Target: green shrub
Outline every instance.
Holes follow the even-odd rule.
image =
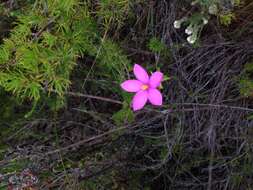
[[[79,6],[75,6],[75,0],[70,1],[49,1],[47,5],[48,10],[45,13],[45,5],[38,3],[34,9],[28,5],[27,9],[33,9],[26,14],[19,15],[17,19],[17,25],[12,32],[10,38],[4,40],[4,44],[1,46],[0,53],[1,60],[0,61],[1,68],[0,73],[0,85],[7,91],[14,93],[19,97],[37,100],[40,98],[40,94],[45,90],[50,91],[54,91],[61,96],[70,84],[69,77],[70,73],[74,66],[79,55],[87,51],[92,43],[93,26],[92,21],[86,9]]]
[[[51,0],[47,1],[39,0],[35,3],[26,5],[21,12],[15,12],[16,17],[16,26],[12,31],[9,38],[6,38],[0,48],[0,85],[5,91],[10,92],[23,99],[27,98],[37,101],[41,98],[42,94],[48,94],[55,93],[60,96],[63,96],[64,92],[68,89],[71,83],[70,76],[78,58],[88,56],[94,57],[98,58],[99,66],[107,71],[109,76],[113,73],[113,79],[123,80],[122,68],[126,68],[129,62],[118,46],[111,40],[106,40],[107,29],[103,24],[104,30],[99,30],[99,20],[93,14],[89,0],[85,2],[77,0],[61,1],[63,0]],[[121,1],[123,2],[115,1],[110,5],[110,1],[101,1],[99,10],[95,13],[106,20],[117,16],[117,22],[121,19],[125,9],[128,9],[129,2]],[[111,6],[115,4],[116,14],[110,14]]]

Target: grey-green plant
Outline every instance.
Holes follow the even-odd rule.
[[[205,25],[207,25],[212,16],[214,16],[218,18],[221,24],[225,25],[226,26],[230,25],[233,19],[235,19],[235,15],[233,11],[235,7],[237,7],[241,4],[241,0],[227,0],[229,1],[223,0],[192,0],[191,2],[191,6],[197,6],[200,8],[199,11],[191,13],[188,17],[188,15],[174,21],[174,28],[179,29],[183,24],[185,28],[185,33],[188,37],[187,38],[188,43],[193,44],[198,40],[202,30],[203,29]]]

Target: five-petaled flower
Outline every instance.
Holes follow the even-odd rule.
[[[132,106],[134,111],[142,109],[145,105],[148,100],[151,104],[159,106],[162,105],[163,99],[162,101],[162,96],[161,92],[157,89],[160,85],[163,79],[163,75],[161,72],[157,71],[152,74],[150,78],[146,71],[146,70],[139,65],[135,64],[133,69],[135,77],[138,79],[136,80],[128,80],[124,81],[121,85],[121,88],[128,92],[134,92],[136,93],[133,98],[132,102]]]

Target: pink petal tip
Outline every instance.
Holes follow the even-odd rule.
[[[156,88],[159,87],[163,79],[163,73],[162,73],[158,71],[156,72],[151,75],[149,83],[152,88]]]
[[[121,88],[128,92],[138,92],[140,90],[142,83],[140,81],[136,80],[128,80],[124,81],[121,85]]]
[[[150,103],[157,106],[161,106],[163,102],[163,100],[162,95],[160,91],[154,88],[153,89],[149,89],[148,94],[148,99]]]
[[[133,72],[134,70],[134,74],[138,80],[144,83],[148,83],[149,82],[149,78],[148,74],[144,68],[137,64],[135,64],[134,67]]]
[[[148,95],[147,91],[140,91],[136,93],[133,99],[132,104],[133,110],[136,111],[142,109],[145,105],[148,99]]]

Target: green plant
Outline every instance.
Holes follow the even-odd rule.
[[[114,114],[112,117],[112,118],[117,125],[119,126],[126,123],[127,122],[131,123],[132,122],[134,121],[134,114],[130,107],[132,96],[126,93],[121,94],[123,95],[124,100],[122,109],[115,113]]]
[[[130,10],[130,8],[131,0],[101,0],[98,4],[99,10],[98,8],[97,15],[101,18],[102,18],[103,23],[106,28],[110,27],[115,26],[118,28],[123,25],[123,24],[127,17]]]
[[[118,46],[111,40],[107,39],[108,26],[102,25],[104,34],[102,35],[99,29],[99,20],[92,15],[91,5],[89,1],[85,2],[77,0],[62,1],[60,0],[52,0],[46,1],[42,0],[38,0],[34,3],[27,4],[20,12],[14,12],[16,19],[16,25],[8,38],[6,38],[0,48],[0,85],[5,91],[13,93],[17,97],[24,99],[29,99],[35,101],[39,101],[44,95],[49,96],[53,94],[62,97],[71,84],[70,76],[75,65],[78,59],[87,56],[95,57],[98,62],[99,69],[103,70],[103,75],[118,81],[123,80],[123,70],[128,68],[129,61]],[[123,18],[124,12],[129,6],[129,1],[101,1],[99,5],[99,10],[95,13],[106,20],[111,20],[116,19],[117,22]],[[111,14],[111,5],[116,12]]]
[[[154,37],[150,39],[148,45],[149,50],[150,50],[155,53],[162,53],[166,52],[167,48],[166,45],[157,38],[155,37]]]
[[[239,86],[241,95],[246,97],[253,96],[253,80],[252,76],[253,72],[253,62],[248,62],[244,67],[244,71],[239,80]]]
[[[98,56],[99,64],[98,71],[102,70],[100,74],[105,75],[112,80],[119,82],[124,80],[124,72],[130,70],[130,62],[127,57],[122,51],[119,46],[110,40],[106,40],[102,42],[100,54],[99,52]]]
[[[231,24],[232,20],[236,19],[235,18],[235,14],[231,12],[230,12],[223,14],[219,15],[220,21],[222,25],[229,26]]]
[[[12,32],[9,39],[5,39],[0,51],[0,64],[1,68],[0,73],[0,84],[5,90],[13,93],[19,97],[32,99],[36,101],[40,99],[41,94],[45,91],[53,92],[61,96],[70,84],[69,77],[79,55],[84,54],[87,50],[91,51],[95,48],[90,48],[92,43],[94,31],[94,26],[85,6],[84,7],[76,6],[75,1],[73,0],[67,3],[62,1],[48,1],[47,5],[38,2],[34,8],[28,6],[27,9],[33,9],[28,13],[17,16],[17,25]],[[48,11],[45,12],[46,6]]]
[[[190,44],[194,44],[196,42],[200,35],[203,28],[208,22],[211,17],[211,16],[215,16],[219,19],[221,24],[225,26],[226,26],[230,25],[235,18],[234,9],[234,8],[239,6],[242,2],[239,0],[220,1],[216,0],[193,0],[191,3],[192,6],[196,6],[199,7],[199,11],[191,13],[190,13],[189,17],[188,15],[183,17],[183,18],[174,21],[174,27],[178,29],[181,28],[182,23],[186,26],[185,33],[188,35],[187,40]]]

